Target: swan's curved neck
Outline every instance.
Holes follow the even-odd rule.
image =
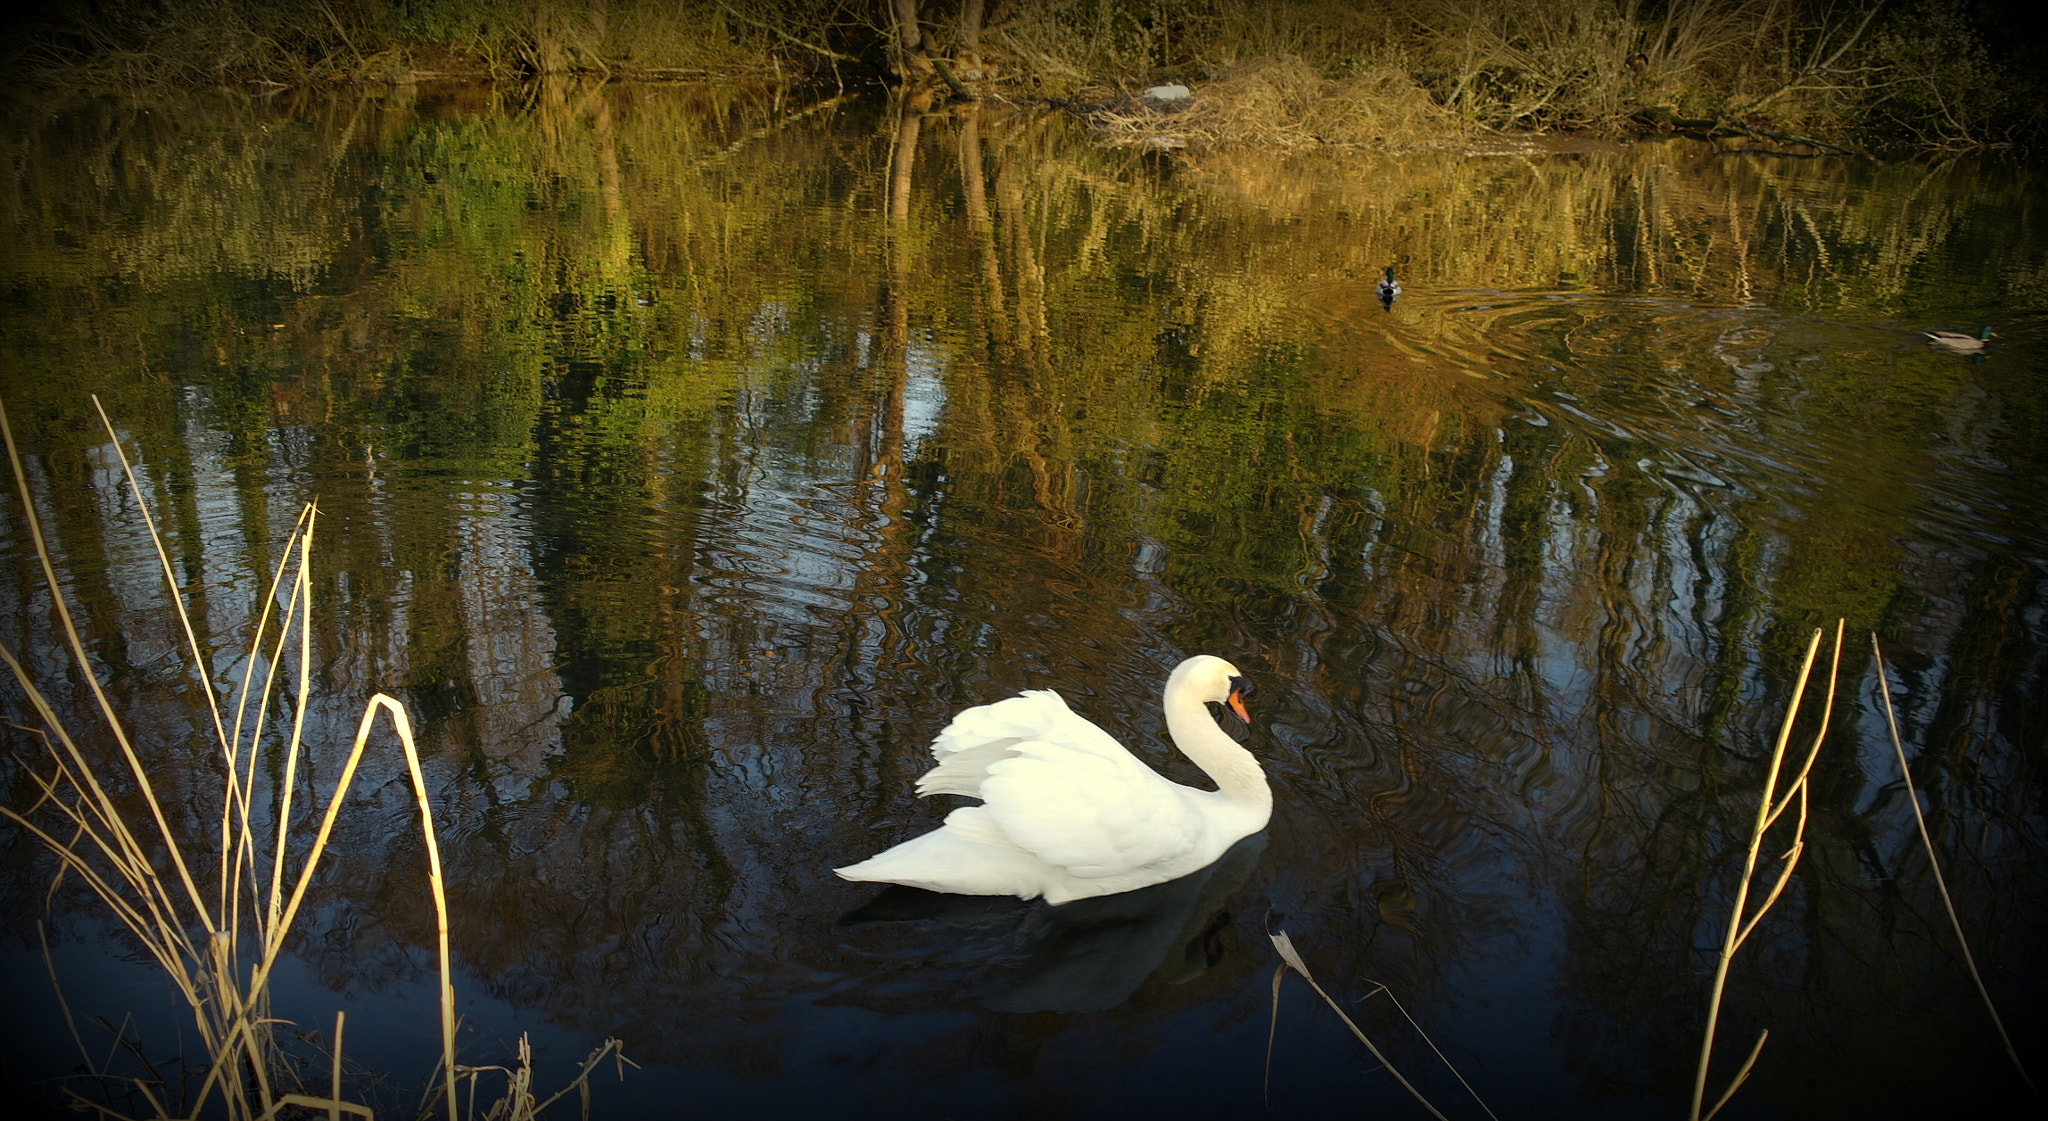
[[[1230,737],[1219,725],[1203,702],[1170,680],[1163,703],[1169,733],[1176,746],[1217,784],[1218,791],[1230,802],[1250,807],[1270,807],[1272,800],[1270,788],[1255,757]]]

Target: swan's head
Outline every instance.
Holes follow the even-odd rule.
[[[1251,722],[1243,700],[1252,690],[1251,683],[1230,663],[1220,658],[1208,655],[1197,655],[1181,663],[1173,672],[1165,688],[1168,698],[1186,694],[1201,702],[1225,704],[1238,719],[1247,724]]]

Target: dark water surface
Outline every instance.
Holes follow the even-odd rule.
[[[883,104],[776,92],[617,86],[276,96],[106,96],[11,110],[0,209],[0,375],[41,517],[94,659],[195,836],[218,816],[217,753],[145,531],[87,395],[102,397],[139,468],[218,682],[240,672],[249,624],[300,505],[320,502],[308,789],[329,790],[365,699],[388,691],[418,722],[447,862],[467,1059],[502,1063],[520,1030],[535,1033],[545,1087],[609,1034],[647,1069],[595,1086],[603,1115],[1217,1116],[1314,1109],[1424,1115],[1298,978],[1286,985],[1265,1089],[1276,928],[1389,1057],[1453,1118],[1484,1116],[1377,986],[1383,984],[1503,1118],[1683,1116],[1718,948],[1771,746],[1812,628],[1847,619],[1837,714],[1816,766],[1802,862],[1731,973],[1714,1086],[1771,1030],[1734,1117],[1980,1117],[2025,1100],[1951,934],[1886,735],[1868,636],[1884,643],[1906,748],[1962,923],[2021,1054],[2044,1074],[2044,669],[2048,669],[2048,234],[2032,169],[1995,161],[1824,162],[1678,142],[1572,155],[1164,156],[1099,145],[1072,121],[993,109],[903,117]],[[1196,651],[1230,657],[1257,683],[1250,737],[1277,794],[1271,827],[1189,881],[1059,909],[969,898],[912,919],[829,871],[931,827],[949,807],[912,796],[929,738],[961,707],[1048,686],[1177,780],[1200,777],[1165,747],[1156,696],[1168,668]],[[278,992],[279,1013],[314,1026],[349,1008],[352,1053],[414,1096],[434,1064],[433,921],[403,760],[386,750],[368,761]],[[13,830],[6,844],[9,1079],[19,1085],[77,1062],[48,993],[34,924],[49,913],[74,1014],[155,1025],[158,1054],[186,1047],[168,992],[68,888],[45,900],[53,864]],[[84,725],[89,697],[64,665],[17,496],[0,499],[0,636]],[[1987,356],[1935,352],[1918,330],[1998,329]],[[1371,281],[1392,263],[1407,295],[1384,311]],[[12,763],[9,803],[26,809],[34,786]],[[257,800],[278,811],[274,751]]]

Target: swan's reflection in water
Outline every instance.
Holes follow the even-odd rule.
[[[1099,1012],[1121,1005],[1150,975],[1172,985],[1198,977],[1221,959],[1231,917],[1222,904],[1242,885],[1267,845],[1266,831],[1240,839],[1214,863],[1178,879],[1125,893],[1075,901],[1058,907],[1009,897],[951,895],[892,885],[840,920],[841,927],[880,923],[915,923],[930,936],[915,948],[918,958],[965,971],[973,997],[988,1008],[1008,1012]]]

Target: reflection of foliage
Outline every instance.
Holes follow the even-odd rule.
[[[657,488],[638,449],[746,380],[814,367],[852,380],[867,266],[834,247],[872,236],[851,213],[820,212],[797,179],[755,174],[790,159],[860,173],[875,158],[798,127],[748,140],[767,120],[761,106],[706,93],[708,117],[674,99],[625,101],[599,90],[566,90],[511,118],[420,106],[306,102],[258,142],[231,128],[204,129],[198,157],[187,140],[151,149],[142,117],[104,120],[110,143],[38,137],[107,186],[92,206],[55,180],[12,180],[10,274],[37,280],[38,356],[104,385],[103,366],[210,366],[216,415],[256,438],[269,410],[338,419],[370,446],[488,478],[517,478],[536,456],[565,484],[602,480],[619,516]],[[1087,291],[1099,298],[1049,302],[1045,344],[1021,318],[996,354],[1045,351],[1058,380],[1001,371],[948,387],[957,456],[971,446],[1025,471],[1028,506],[1067,507],[1080,495],[1053,463],[1073,457],[1092,487],[1084,514],[1110,539],[1134,532],[1185,553],[1227,525],[1245,544],[1214,577],[1284,587],[1354,545],[1315,538],[1301,519],[1333,500],[1355,527],[1368,507],[1476,511],[1472,497],[1446,492],[1419,451],[1494,423],[1494,406],[1425,372],[1437,360],[1501,368],[1588,356],[1517,354],[1460,330],[1435,341],[1439,359],[1395,349],[1361,361],[1294,344],[1282,325],[1304,281],[1356,296],[1345,280],[1395,257],[1421,285],[1576,286],[1894,312],[1920,284],[1927,257],[2011,199],[1944,168],[1945,191],[1877,190],[1826,167],[1731,164],[1684,175],[1646,149],[1564,167],[1413,157],[1391,175],[1350,175],[1312,160],[1282,169],[1217,161],[1196,170],[1197,188],[1172,191],[1107,162],[1005,188],[1012,160],[1049,154],[1044,131],[1021,130],[997,144],[996,223],[1075,250],[997,264],[999,308],[1023,318],[1044,293]],[[1801,532],[1838,540],[1794,553],[1796,584],[1864,600],[1867,620],[1895,593],[1855,551],[1890,534],[1903,510],[1876,511],[1862,498]],[[1603,472],[1601,508],[1632,509],[1656,490],[1623,468],[1646,449],[1515,429],[1514,462]],[[1953,409],[1964,367],[1928,362],[1916,378],[1882,385],[1887,417]],[[1806,381],[1810,407],[1861,425],[1873,399],[1863,366],[1827,364]],[[1505,525],[1511,568],[1529,571],[1555,497],[1514,482]],[[911,250],[939,275],[972,274],[975,241],[913,233]],[[1607,361],[1681,362],[1692,341],[1647,334],[1614,341]],[[915,314],[939,323],[986,319],[939,287],[915,288]],[[815,424],[816,414],[771,379],[767,404],[774,426]],[[1239,232],[1235,195],[1302,219]],[[213,238],[193,240],[185,218],[200,201],[225,199]],[[368,169],[373,207],[342,205],[337,175]],[[2003,262],[1977,275],[2028,275],[2023,248],[1982,245]],[[1471,328],[1525,330],[1534,321],[1478,312]],[[119,301],[85,276],[110,266],[129,288]],[[316,141],[337,120],[374,143]],[[1138,260],[1147,280],[1108,274],[1110,260]],[[941,167],[933,200],[952,197],[955,171]],[[1592,319],[1572,328],[1582,348],[1605,329]],[[981,360],[961,352],[948,358],[963,379]],[[1072,405],[1017,408],[1054,391]],[[135,190],[116,168],[152,168]],[[115,392],[136,399],[150,383],[125,381]],[[107,225],[115,201],[136,219]],[[16,161],[32,177],[56,163]],[[934,210],[914,230],[943,228]],[[1204,267],[1221,250],[1238,264]],[[1416,224],[1425,197],[1436,219]]]
[[[861,171],[874,157],[798,127],[761,134],[763,107],[708,93],[705,115],[675,99],[623,101],[600,90],[566,90],[513,118],[421,107],[309,103],[287,115],[265,146],[227,129],[205,131],[208,158],[169,157],[138,142],[144,121],[131,115],[66,159],[101,172],[110,200],[142,208],[133,226],[107,226],[57,181],[13,180],[13,275],[41,278],[42,355],[102,384],[105,340],[135,340],[115,361],[156,368],[195,354],[211,366],[215,413],[255,439],[269,410],[340,420],[370,447],[485,478],[519,478],[531,461],[567,488],[603,482],[596,505],[624,518],[661,491],[641,449],[762,375],[771,432],[805,430],[820,420],[784,372],[815,368],[852,386],[866,265],[831,247],[873,236],[850,214],[820,212],[797,179],[754,174],[791,159]],[[1390,504],[1457,536],[1445,517],[1476,515],[1479,496],[1450,489],[1489,472],[1483,456],[1441,474],[1421,452],[1495,424],[1495,406],[1426,372],[1436,360],[1400,349],[1357,360],[1281,337],[1304,281],[1358,296],[1345,279],[1394,258],[1422,285],[1587,286],[1885,312],[1910,296],[1929,254],[2009,198],[1961,177],[1946,191],[1875,190],[1825,167],[1735,163],[1684,175],[1646,149],[1573,165],[1492,165],[1416,156],[1391,175],[1352,176],[1312,160],[1284,169],[1218,161],[1196,170],[1198,188],[1173,191],[1109,164],[1005,187],[1014,158],[1046,159],[1050,136],[1028,129],[999,140],[995,222],[1076,250],[999,263],[1002,353],[1045,351],[1058,382],[990,367],[986,389],[965,376],[981,359],[954,353],[952,458],[981,447],[995,490],[972,498],[1079,515],[1102,541],[1149,539],[1199,560],[1202,581],[1296,595],[1298,578],[1356,550]],[[1553,509],[1585,501],[1545,481],[1557,468],[1600,473],[1594,510],[1634,511],[1660,490],[1627,466],[1650,447],[1514,427],[1505,541],[1510,572],[1536,578]],[[1792,567],[1750,578],[1864,603],[1856,618],[1873,623],[1896,590],[1857,550],[1891,535],[1904,508],[1879,511],[1861,498],[1798,532],[1824,546],[1791,550]],[[1605,326],[1591,319],[1572,327],[1580,354],[1521,354],[1458,330],[1436,340],[1440,360],[1512,370],[1530,362],[1584,362]],[[1860,425],[1874,400],[1861,366],[1829,364],[1806,380],[1809,408]],[[1883,385],[1887,418],[1952,409],[1964,367],[1926,362],[1922,377]],[[1649,332],[1613,342],[1601,361],[1682,363],[1691,340]],[[939,275],[975,273],[974,240],[912,235],[913,251]],[[249,198],[251,207],[220,209],[222,236],[196,243],[183,230],[194,199]],[[911,290],[915,313],[936,323],[986,318],[936,286]],[[1239,231],[1235,195],[1307,219]],[[368,169],[374,207],[340,206],[334,174]],[[117,304],[76,270],[109,262],[136,295]],[[217,284],[197,322],[158,293]],[[343,119],[374,144],[324,149],[310,138]],[[1049,303],[1045,343],[1026,320],[1035,301],[1069,289],[1099,298]],[[1108,285],[1110,260],[1137,260],[1152,279]],[[1479,312],[1473,329],[1525,331],[1535,321]],[[144,191],[123,191],[114,167],[157,167]],[[308,170],[283,182],[256,169],[281,163]],[[1874,450],[1860,460],[1876,477],[1896,458]],[[679,432],[694,441],[727,439],[716,425]],[[736,214],[727,200],[744,192],[758,216]],[[2024,270],[2022,248],[1985,245]],[[64,342],[65,323],[97,328]],[[1021,406],[1053,393],[1071,404]],[[1423,197],[1437,220],[1414,224]],[[1238,264],[1204,268],[1222,250]]]
[[[1279,860],[1324,893],[1290,909],[1332,924],[1351,914],[1385,945],[1456,946],[1513,929],[1513,906],[1468,886],[1489,837],[1520,836],[1567,861],[1565,969],[1590,1021],[1656,1024],[1690,994],[1697,893],[1754,782],[1752,724],[1796,659],[1797,633],[1825,617],[1904,637],[1909,729],[1955,777],[1954,821],[1989,796],[2004,835],[2031,845],[2025,788],[1973,788],[1972,715],[1996,710],[2000,747],[2039,738],[2012,655],[2040,601],[2024,546],[1929,544],[1989,527],[2030,542],[2024,514],[1948,502],[2040,465],[2044,389],[2013,363],[1973,365],[1898,346],[1891,322],[2038,307],[2041,245],[2025,227],[2026,177],[1964,164],[1871,167],[1633,148],[1556,160],[1217,158],[1171,165],[1085,145],[1062,119],[916,116],[901,214],[885,188],[903,125],[852,102],[797,106],[767,93],[541,84],[523,104],[462,88],[374,98],[106,100],[7,137],[4,363],[53,480],[90,479],[97,439],[75,425],[80,388],[106,392],[160,468],[185,565],[246,537],[280,499],[317,489],[337,522],[335,677],[408,689],[466,811],[487,821],[456,912],[506,915],[503,941],[479,939],[472,967],[513,980],[546,959],[599,988],[651,970],[706,1003],[728,995],[748,910],[812,910],[819,848],[852,854],[907,816],[922,743],[962,703],[1060,678],[1089,714],[1145,740],[1144,716],[1113,698],[1156,688],[1155,665],[1189,648],[1262,650],[1285,731],[1274,747],[1302,820],[1343,821],[1342,846],[1276,835]],[[1806,913],[1829,960],[1877,955],[1869,906],[1848,899],[1875,825],[1856,808],[1861,773],[1828,761]],[[110,518],[81,484],[49,498],[106,635],[125,632],[119,576],[92,562]],[[672,924],[600,953],[582,915],[592,899],[624,922]],[[1575,1059],[1631,1090],[1651,1042]],[[1370,278],[1395,261],[1411,292],[1392,313],[1372,300]],[[1995,868],[1969,889],[2015,924],[2028,904],[1997,902]],[[1747,980],[1784,976],[1785,956],[1760,951]],[[210,504],[225,490],[244,524],[223,531]],[[1684,1044],[1646,1060],[1684,1076]]]

